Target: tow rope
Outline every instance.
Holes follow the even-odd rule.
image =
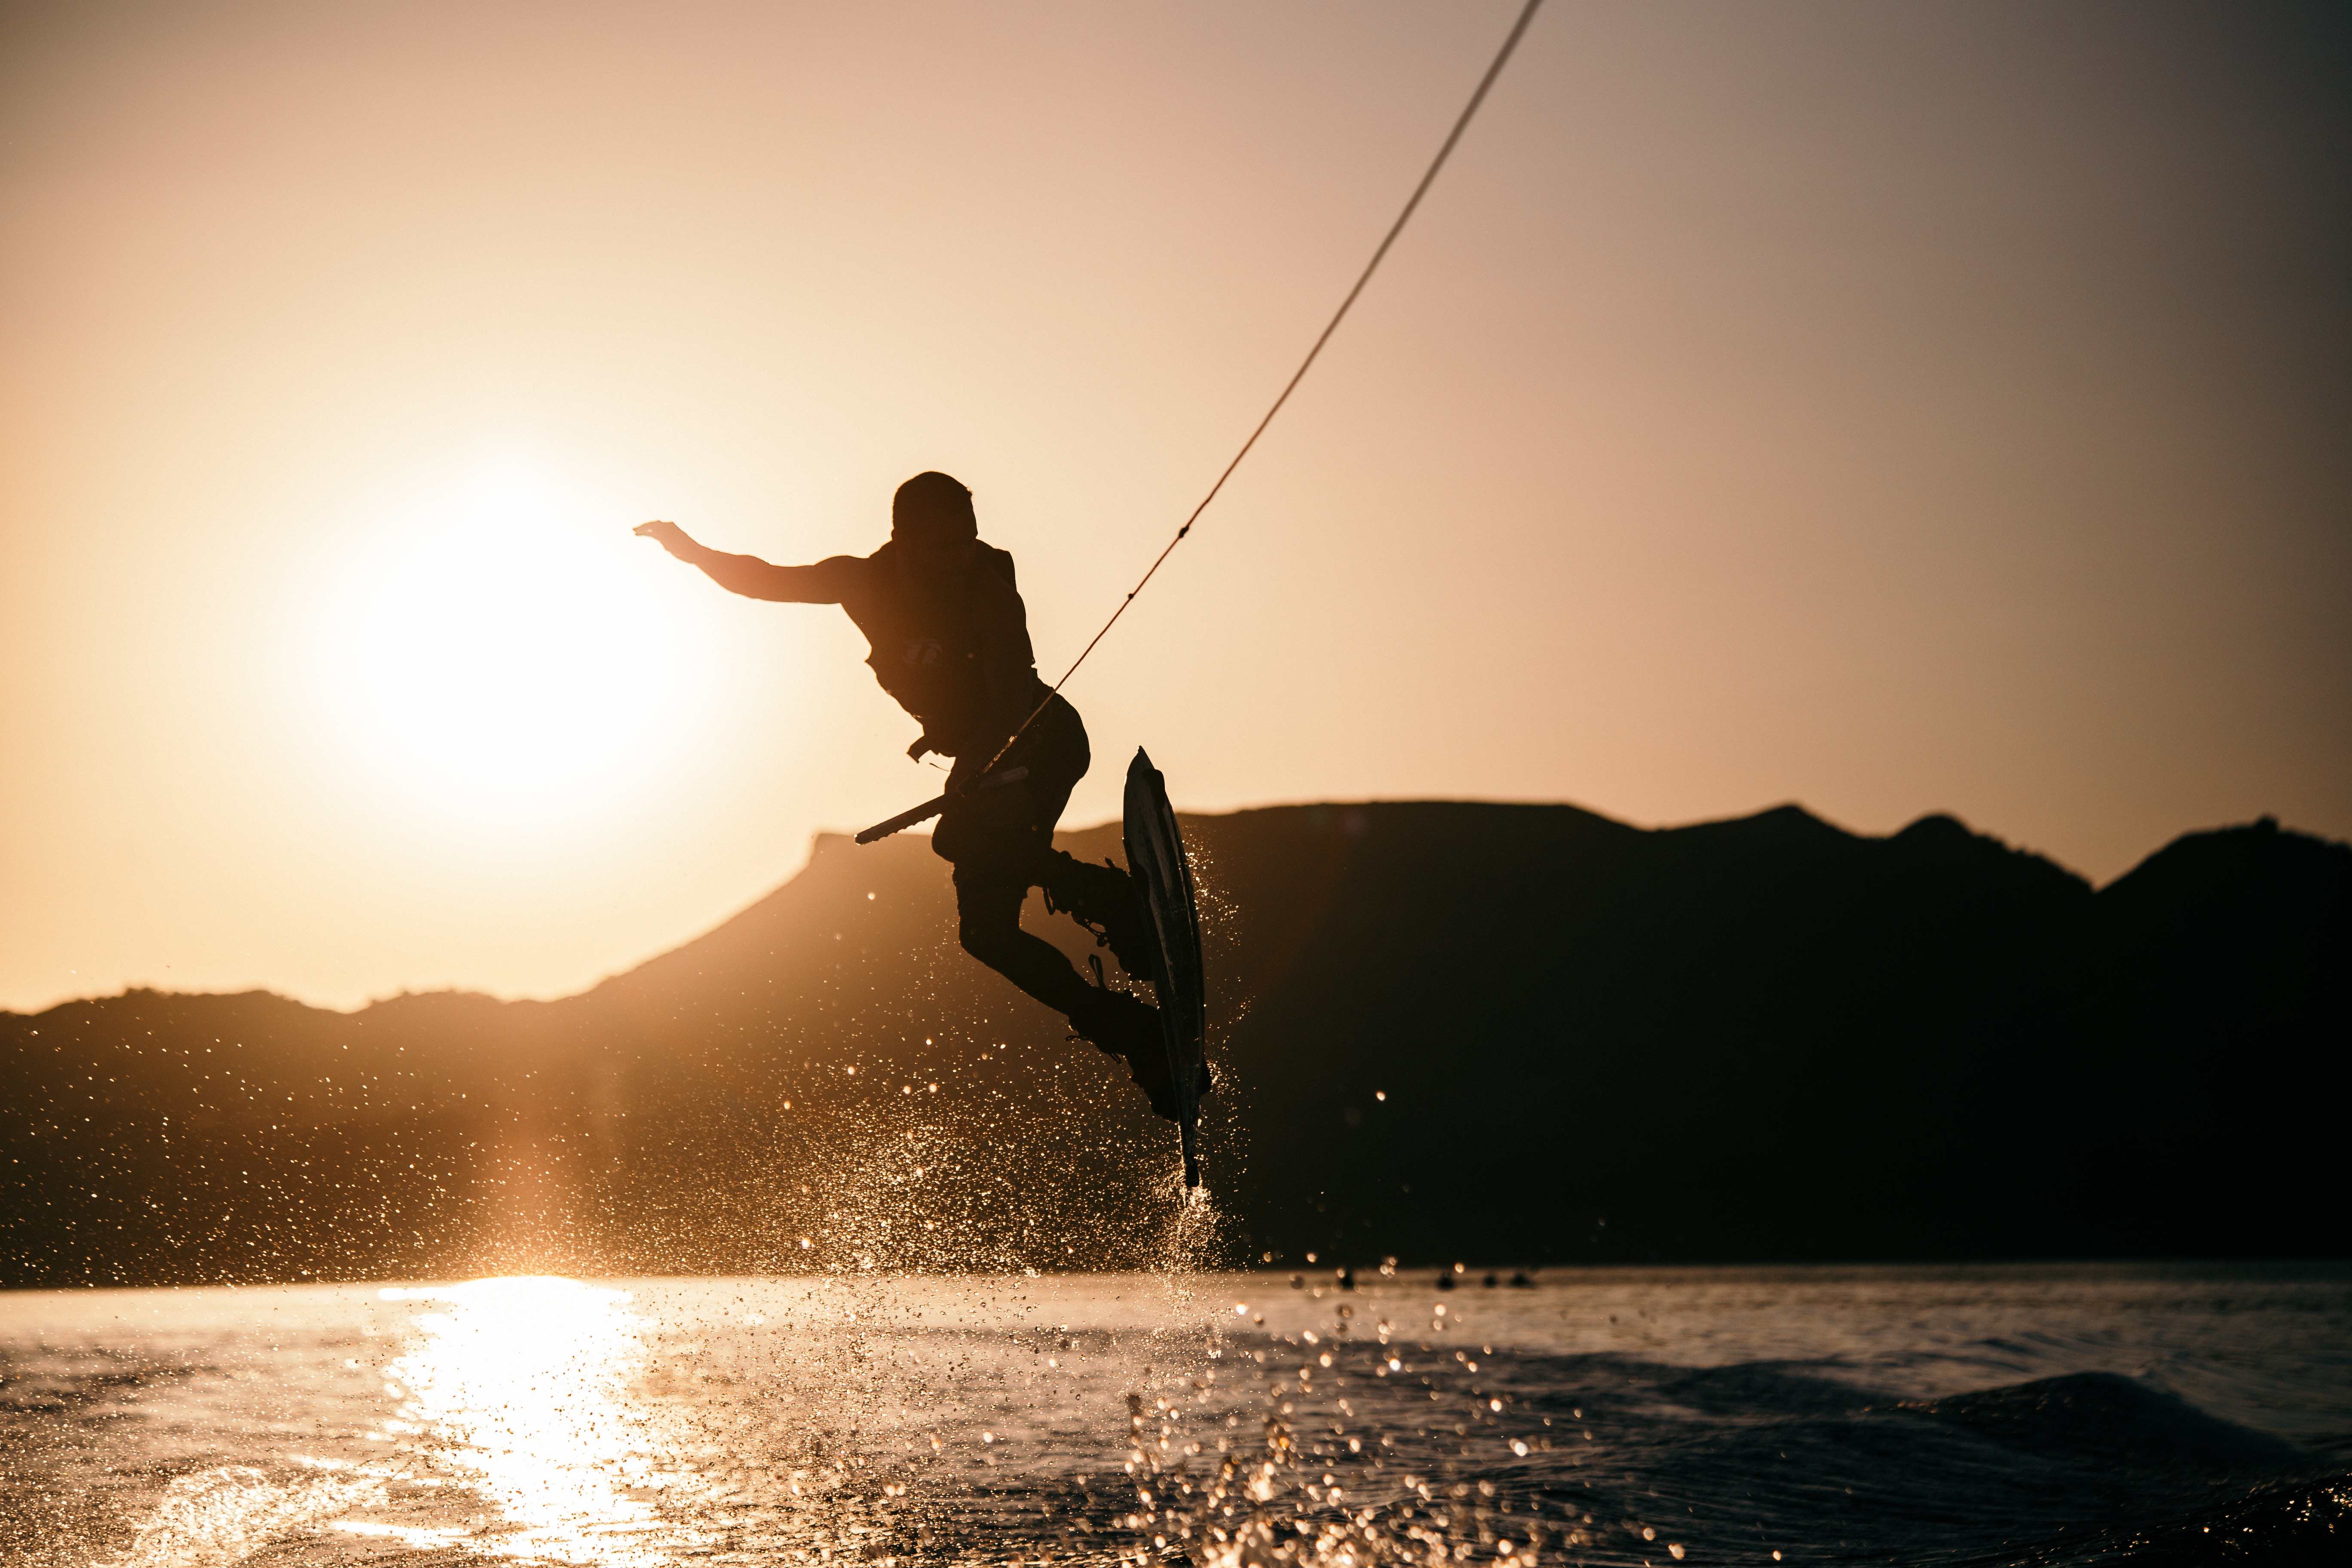
[[[1358,278],[1283,388],[1227,465],[1137,583],[1041,700],[976,776],[976,788],[1021,739],[1116,624],[1202,515],[1294,393],[1380,267],[1440,173],[1533,20],[1543,0],[1528,1],[1427,168]],[[938,815],[954,796],[945,795],[857,835],[858,843],[868,843]]]

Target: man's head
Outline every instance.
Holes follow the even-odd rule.
[[[925,471],[906,481],[896,491],[893,503],[892,539],[926,557],[957,556],[978,536],[970,490],[950,476],[938,471]]]

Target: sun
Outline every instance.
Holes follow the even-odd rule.
[[[657,777],[695,725],[711,649],[703,625],[688,614],[612,503],[530,464],[509,460],[479,468],[448,489],[396,507],[346,564],[323,634],[318,688],[373,780],[404,801],[488,822],[544,821],[593,815]]]

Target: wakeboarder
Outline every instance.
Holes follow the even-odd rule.
[[[1031,887],[1043,889],[1048,910],[1066,913],[1094,933],[1130,977],[1153,979],[1156,938],[1149,914],[1126,870],[1081,861],[1051,844],[1055,823],[1092,759],[1079,712],[1038,678],[1012,555],[979,540],[971,492],[951,476],[929,470],[906,481],[893,496],[891,539],[868,556],[836,556],[792,567],[702,546],[674,521],[652,521],[635,529],[734,594],[773,602],[841,605],[869,643],[868,663],[883,689],[922,726],[907,754],[918,762],[929,752],[954,759],[932,840],[934,852],[952,864],[961,947],[1025,993],[1065,1016],[1076,1035],[1124,1059],[1159,1116],[1186,1123],[1158,1009],[1124,992],[1087,982],[1057,947],[1022,929],[1019,916]],[[1192,1097],[1209,1090],[1203,1068]]]

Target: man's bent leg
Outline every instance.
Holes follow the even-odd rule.
[[[1058,949],[1018,926],[1027,885],[988,875],[967,876],[960,867],[956,878],[961,944],[973,957],[1008,978],[1024,992],[1066,1016],[1074,1031],[1104,1051],[1123,1058],[1158,1113],[1172,1120],[1178,1115],[1157,1010],[1130,995],[1087,984]]]
[[[1094,987],[1087,984],[1059,949],[1019,927],[1020,911],[1029,889],[1027,883],[984,872],[969,875],[959,866],[954,878],[958,902],[960,940],[965,952],[1007,978],[1026,994],[1068,1017],[1085,1010]]]

